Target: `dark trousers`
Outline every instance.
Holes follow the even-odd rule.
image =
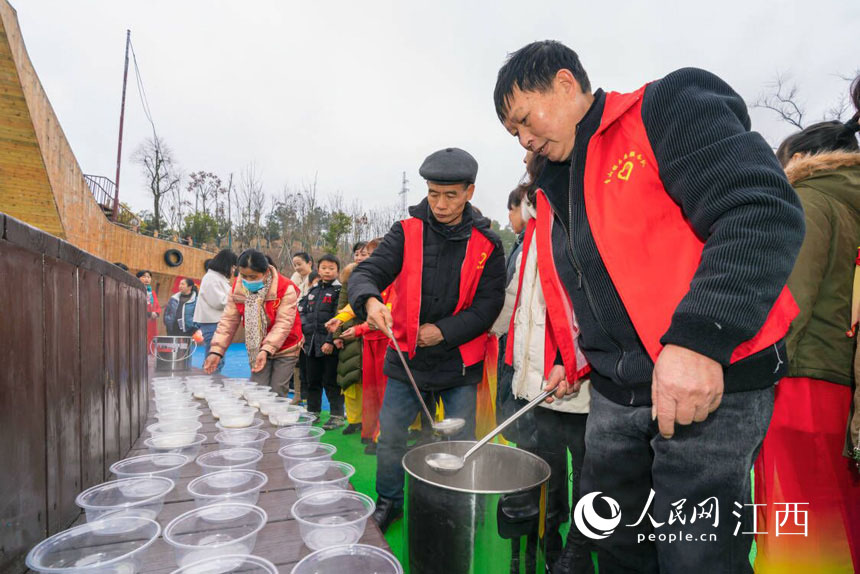
[[[335,416],[344,416],[344,399],[336,380],[337,374],[338,355],[334,353],[320,357],[306,356],[307,383],[308,391],[307,408],[309,412],[317,413],[321,412],[322,393],[324,389],[330,405],[330,415]],[[303,387],[305,386],[303,379]]]
[[[547,564],[552,565],[561,553],[563,546],[562,538],[559,531],[561,525],[571,519],[571,508],[580,500],[582,471],[585,452],[585,437],[588,414],[565,413],[541,407],[534,409],[538,440],[537,447],[529,449],[548,463],[551,471],[548,489],[546,544]],[[572,524],[567,536],[567,544],[574,552],[574,572],[581,574],[594,571],[587,538]],[[568,451],[570,455],[572,468],[568,471]],[[569,494],[569,486],[572,487],[572,501]]]
[[[613,499],[620,509],[620,521],[610,535],[592,541],[598,552],[599,574],[636,573],[672,574],[681,573],[734,574],[753,573],[749,558],[753,535],[752,518],[750,472],[768,428],[774,404],[774,388],[725,394],[720,405],[704,422],[676,426],[672,439],[663,439],[651,417],[651,406],[631,407],[613,403],[592,388],[590,412],[587,422],[582,494],[599,493],[592,503],[598,515],[608,519],[613,513],[605,497]]]
[[[397,505],[402,505],[404,497],[404,482],[405,472],[401,462],[407,451],[408,428],[422,408],[410,383],[389,378],[385,390],[380,417],[380,432],[378,440],[376,490],[380,496],[394,500]],[[441,397],[447,418],[464,418],[466,424],[459,432],[451,436],[449,440],[475,440],[477,385],[467,385],[442,390],[435,393],[421,392],[424,400],[430,410],[431,414],[435,414],[435,396]],[[422,414],[422,424],[426,430],[428,423],[426,416]]]
[[[308,388],[307,359],[307,355],[304,350],[301,350],[299,358],[300,395],[300,398],[306,402],[308,399]]]

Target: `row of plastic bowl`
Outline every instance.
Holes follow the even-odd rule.
[[[264,421],[253,416],[258,410],[285,426],[275,433],[281,445],[278,452],[299,496],[291,511],[299,526],[303,542],[314,551],[295,566],[292,573],[329,572],[403,572],[395,558],[379,548],[357,544],[375,507],[371,498],[346,488],[355,470],[351,465],[331,460],[337,448],[319,441],[324,431],[310,426],[315,417],[272,397],[269,389],[244,380],[225,379],[222,387],[206,376],[152,381],[158,422],[146,428],[151,436],[144,441],[151,453],[119,461],[110,467],[118,479],[84,490],[75,501],[86,513],[87,523],[55,535],[31,549],[26,562],[32,570],[55,573],[97,574],[137,572],[142,553],[160,536],[173,548],[179,571],[210,574],[225,572],[278,572],[269,561],[252,555],[257,534],[267,523],[266,511],[256,506],[261,489],[269,482],[266,473],[255,470],[269,433],[260,429]],[[170,521],[163,531],[155,520],[183,467],[194,459],[202,474],[187,485],[196,507]],[[221,416],[215,438],[220,450],[198,455],[207,437],[199,432],[200,405],[191,397],[202,398]]]

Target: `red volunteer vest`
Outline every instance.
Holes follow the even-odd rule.
[[[565,370],[566,379],[572,383],[590,371],[590,367],[583,359],[579,362],[575,342],[579,329],[573,322],[574,315],[571,302],[554,265],[551,235],[553,222],[553,211],[542,190],[537,190],[537,217],[528,221],[524,238],[517,293],[514,309],[509,326],[505,354],[506,363],[512,367],[516,311],[519,306],[527,260],[532,241],[536,241],[536,252],[539,279],[546,306],[545,312],[546,316],[544,370],[544,378],[548,377],[555,361],[556,355],[560,351]]]
[[[658,165],[647,136],[641,115],[644,86],[635,92],[627,94],[607,93],[601,124],[589,143],[584,177],[585,205],[594,239],[602,260],[641,340],[652,359],[656,360],[662,348],[660,339],[669,327],[676,308],[687,292],[701,260],[704,244],[696,235],[681,210],[666,191],[659,176]],[[787,288],[783,288],[759,332],[734,350],[731,363],[762,350],[784,338],[793,319],[798,313],[797,305]]]
[[[420,317],[423,262],[423,221],[417,218],[410,218],[401,221],[405,237],[402,270],[392,284],[395,295],[392,305],[393,331],[400,347],[407,351],[410,358],[415,356]],[[459,299],[453,314],[457,314],[470,306],[473,300],[486,262],[494,247],[491,241],[473,227],[462,266],[460,277]],[[459,350],[465,366],[471,366],[484,360],[488,338],[485,333],[459,346]]]
[[[270,330],[275,321],[275,317],[282,300],[286,293],[288,288],[292,288],[299,292],[298,287],[289,279],[278,273],[277,276],[278,282],[276,292],[276,299],[265,301],[264,308],[267,318],[268,329]],[[295,346],[301,341],[303,336],[300,317],[297,310],[291,331],[279,350],[282,351]],[[237,310],[241,314],[244,325],[245,307],[245,303],[236,303]],[[236,287],[241,281],[241,279],[236,279],[231,290],[235,292]]]

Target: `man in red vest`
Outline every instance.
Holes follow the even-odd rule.
[[[395,223],[371,256],[355,268],[350,279],[349,298],[353,309],[374,328],[392,331],[405,355],[426,403],[433,412],[436,396],[442,399],[446,416],[466,419],[466,425],[453,440],[474,440],[477,387],[481,380],[488,332],[503,306],[506,278],[503,249],[499,239],[490,229],[490,222],[468,203],[474,192],[478,164],[470,154],[458,148],[446,148],[428,156],[418,172],[427,180],[428,196],[409,210],[411,218]],[[385,358],[384,374],[388,376],[380,418],[376,487],[378,494],[377,507],[373,517],[383,531],[402,514],[404,471],[400,462],[405,453],[409,425],[420,411],[420,405],[396,352],[390,347]],[[381,293],[390,285],[393,292],[391,309],[382,303]]]
[[[591,366],[592,399],[587,426],[581,502],[576,506],[574,526],[595,542],[601,574],[621,572],[752,572],[748,558],[751,545],[750,470],[771,419],[775,384],[787,368],[784,337],[797,308],[785,285],[803,238],[804,224],[799,202],[765,139],[751,130],[744,100],[719,78],[701,69],[681,69],[628,94],[593,90],[576,53],[559,42],[547,41],[528,45],[513,54],[499,71],[494,97],[498,118],[523,147],[549,160],[536,183],[551,204],[553,259],[579,321],[581,347]],[[557,368],[547,382],[560,396],[576,390]],[[570,572],[563,555],[553,572]]]

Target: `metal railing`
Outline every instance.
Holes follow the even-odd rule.
[[[83,175],[94,197],[98,203],[106,213],[112,213],[115,191],[115,183],[107,177],[85,174]]]

